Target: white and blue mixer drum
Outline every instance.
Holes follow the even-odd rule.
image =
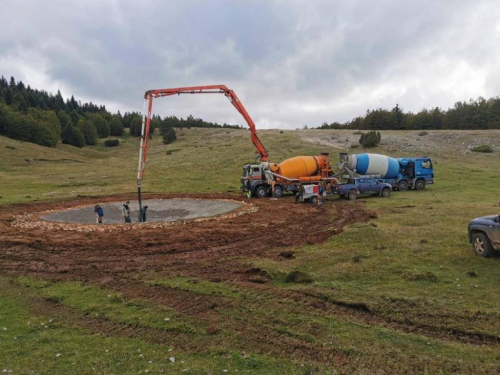
[[[390,179],[397,178],[400,170],[400,163],[396,159],[383,155],[367,153],[363,154],[348,155],[346,166],[350,169],[361,175],[376,175],[382,178]]]

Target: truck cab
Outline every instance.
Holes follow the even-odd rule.
[[[434,173],[432,161],[429,157],[418,157],[416,158],[399,158],[397,159],[400,165],[400,172],[398,180],[395,185],[399,190],[405,190],[409,189],[422,190],[428,185],[434,183]]]
[[[269,163],[265,162],[258,164],[248,164],[244,165],[242,175],[240,180],[241,184],[241,190],[245,192],[250,192],[254,197],[261,198],[271,195],[276,198],[281,198],[285,192],[290,192],[295,194],[298,190],[297,184],[289,184],[275,181],[269,168]]]
[[[250,191],[252,195],[261,198],[267,196],[269,192],[269,185],[266,180],[266,177],[262,167],[262,163],[260,164],[244,164],[241,179],[241,190],[245,192]]]

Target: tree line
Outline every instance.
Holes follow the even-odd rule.
[[[97,105],[91,102],[85,103],[78,101],[73,96],[65,101],[59,90],[55,95],[42,90],[33,89],[12,77],[8,80],[2,76],[0,80],[0,135],[4,135],[14,139],[35,143],[45,146],[54,147],[60,142],[78,147],[97,144],[99,139],[111,136],[121,136],[127,127],[132,136],[141,136],[142,124],[142,115],[138,112],[128,112],[123,115],[119,112],[115,113],[109,112],[104,105]],[[241,128],[237,125],[219,124],[196,119],[192,115],[185,119],[169,116],[162,118],[157,115],[153,115],[151,123],[151,136],[158,127],[165,140],[171,140],[175,134],[175,128],[184,128],[199,127],[214,128],[218,127]]]
[[[345,123],[334,122],[330,124],[324,122],[318,129],[348,129],[377,130],[401,130],[456,129],[500,129],[500,97],[491,98],[487,100],[481,97],[477,99],[472,99],[467,102],[456,102],[453,107],[446,110],[437,107],[430,109],[424,109],[416,113],[409,112],[405,112],[398,104],[391,110],[384,109],[368,110],[364,116],[359,116]]]

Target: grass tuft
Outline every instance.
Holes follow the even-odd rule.
[[[308,274],[304,272],[300,271],[292,271],[286,276],[285,281],[288,283],[300,283],[298,284],[305,283],[311,283],[313,282],[313,278]]]
[[[471,151],[481,153],[492,153],[493,151],[492,147],[488,145],[479,145],[481,146],[477,146],[471,149]]]

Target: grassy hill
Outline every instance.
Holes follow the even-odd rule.
[[[137,162],[139,146],[139,138],[124,135],[118,147],[106,148],[101,140],[100,145],[81,148],[60,144],[54,149],[0,137],[0,176],[3,182],[0,192],[0,203],[12,203],[68,197],[79,195],[101,195],[136,191]],[[158,134],[150,141],[144,186],[144,191],[157,192],[216,192],[239,191],[239,182],[242,166],[255,160],[255,151],[250,141],[250,133],[244,130],[209,129],[193,128],[178,131],[178,140],[170,145],[163,145],[161,138]],[[301,142],[292,132],[262,131],[262,139],[275,161],[297,154],[317,153],[324,148]]]
[[[500,257],[485,259],[473,255],[467,240],[467,222],[478,216],[500,213],[500,131],[476,132],[435,131],[420,137],[414,132],[382,132],[383,144],[370,152],[399,156],[423,153],[435,159],[436,184],[423,191],[394,192],[390,198],[361,198],[361,204],[378,216],[367,223],[355,223],[323,244],[293,247],[295,259],[280,262],[276,256],[243,258],[235,260],[265,270],[270,276],[270,282],[261,289],[240,290],[238,285],[198,280],[195,284],[182,275],[155,281],[162,285],[191,291],[195,296],[223,295],[232,301],[224,311],[228,324],[246,325],[257,319],[278,334],[290,337],[305,345],[327,346],[349,363],[349,369],[363,373],[437,373],[455,370],[462,373],[497,373],[500,368],[499,344],[500,330]],[[111,320],[128,324],[140,315],[146,326],[174,313],[165,305],[142,305],[115,295],[114,291],[73,283],[50,283],[34,278],[16,278],[1,276],[0,281],[0,326],[9,329],[0,333],[9,340],[0,354],[0,361],[21,374],[26,367],[44,373],[65,373],[77,363],[84,373],[98,373],[181,371],[188,368],[188,373],[220,373],[224,370],[254,373],[331,373],[331,366],[319,361],[304,361],[285,355],[275,358],[258,353],[234,351],[234,346],[245,345],[245,338],[233,333],[217,338],[218,350],[190,353],[174,349],[175,355],[168,351],[175,343],[144,342],[134,337],[104,337],[73,327],[70,319],[53,325],[47,323],[49,317],[24,309],[30,305],[30,295],[59,300],[75,309],[105,315]],[[48,200],[81,195],[103,195],[135,191],[138,139],[124,136],[119,147],[108,149],[101,145],[79,149],[64,145],[51,149],[0,137],[0,204]],[[151,142],[144,187],[147,192],[238,192],[242,164],[253,161],[254,152],[247,130],[203,129],[178,130],[178,142],[164,146],[158,136]],[[329,151],[334,161],[339,150],[357,153],[362,149],[351,149],[352,131],[270,131],[260,133],[273,161],[280,161],[287,157]],[[351,312],[327,318],[299,300],[272,298],[273,291],[291,291],[317,296]],[[285,283],[285,276],[295,269],[306,273],[314,280],[311,285]],[[495,152],[487,154],[469,152],[469,145],[476,145],[478,139],[493,146]],[[202,346],[204,337],[197,332],[197,322],[180,316],[184,323],[194,327],[189,340]],[[139,281],[150,280],[152,275],[147,270],[134,276]],[[27,321],[34,325],[47,324],[51,328],[34,331]],[[60,352],[69,353],[64,362],[57,362],[55,355]],[[369,314],[370,320],[359,322],[358,313]],[[112,359],[107,359],[107,350],[114,352]],[[16,333],[8,336],[12,326]],[[14,342],[15,335],[23,339]]]

